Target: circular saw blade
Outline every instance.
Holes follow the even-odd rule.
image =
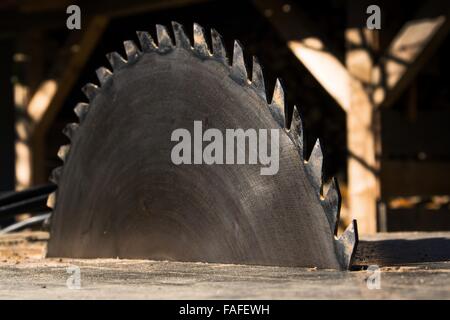
[[[328,187],[325,196],[321,197],[322,153],[318,142],[307,162],[303,158],[303,141],[301,119],[295,106],[291,124],[286,129],[284,93],[281,83],[277,80],[271,103],[267,103],[263,75],[259,63],[253,58],[252,81],[248,79],[241,45],[235,41],[232,66],[228,61],[220,35],[212,29],[212,51],[208,47],[203,29],[194,23],[194,45],[190,43],[181,25],[174,23],[175,44],[164,26],[157,25],[158,46],[147,32],[138,32],[140,49],[131,41],[125,41],[126,60],[116,53],[107,55],[114,72],[102,67],[97,72],[101,87],[90,84],[83,87],[90,104],[80,103],[75,109],[81,123],[69,125],[65,131],[72,145],[61,148],[59,154],[65,165],[56,170],[51,179],[59,186],[50,203],[54,208],[47,256],[87,258],[109,257],[154,259],[345,269],[349,267],[358,240],[354,222],[340,238],[335,237],[339,211],[339,192],[334,180]],[[203,131],[213,127],[224,133],[228,129],[279,129],[279,171],[274,175],[261,175],[261,166],[250,164],[173,164],[170,153],[176,143],[170,138],[175,129],[184,128],[195,134],[194,121],[201,122]],[[202,145],[194,144],[193,152],[201,152]]]

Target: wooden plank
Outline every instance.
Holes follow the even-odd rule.
[[[374,235],[365,237],[360,241],[354,261],[354,266],[372,265],[385,266],[416,264],[427,262],[441,262],[450,261],[450,232],[394,232],[390,233],[378,233]]]
[[[418,195],[422,196],[443,195],[450,195],[450,162],[419,161],[384,160],[381,169],[382,197],[386,199],[397,196],[413,196]]]
[[[0,260],[44,258],[46,252],[47,242],[49,238],[48,232],[36,231],[25,231],[18,233],[0,234]]]
[[[45,242],[48,237],[44,233],[30,232],[0,236],[0,297],[10,299],[16,298],[21,299],[31,298],[48,299],[52,298],[89,299],[241,299],[353,299],[450,298],[450,276],[449,251],[450,233],[411,233],[379,234],[362,239],[356,258],[359,271],[347,272],[309,268],[293,268],[162,261],[109,259],[42,259],[45,249]],[[368,277],[375,273],[364,270],[367,265],[380,265],[381,290],[369,290],[366,282]],[[71,274],[67,272],[70,265],[80,267],[81,286],[79,290],[69,290],[66,283]]]

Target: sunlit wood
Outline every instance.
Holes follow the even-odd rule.
[[[54,98],[58,88],[58,83],[54,80],[45,80],[39,87],[28,104],[27,111],[28,114],[34,122],[38,123],[42,118],[46,112],[51,103]]]
[[[34,122],[32,129],[30,144],[33,155],[33,183],[41,183],[47,180],[44,170],[44,160],[45,136],[49,127],[58,113],[77,80],[79,75],[101,36],[105,30],[108,23],[109,19],[103,16],[95,16],[88,21],[81,34],[75,35],[67,44],[64,50],[71,52],[72,46],[77,45],[79,50],[73,53],[69,59],[65,58],[55,62],[62,67],[63,72],[52,80],[42,83],[39,89],[33,97],[30,103],[29,109],[29,113]]]
[[[377,174],[379,166],[376,158],[379,134],[376,129],[378,120],[372,102],[362,84],[370,82],[374,64],[368,49],[377,45],[375,36],[371,34],[378,31],[372,31],[364,33],[355,28],[348,28],[345,35],[349,49],[346,54],[346,66],[353,79],[350,84],[350,103],[347,113],[347,142],[348,154],[347,168],[348,176],[348,199],[349,211],[352,218],[358,220],[358,230],[360,234],[372,234],[377,232],[377,200],[379,196],[379,179]]]
[[[26,143],[20,141],[15,143],[16,159],[15,167],[16,169],[16,186],[17,190],[25,189],[30,186],[32,177],[31,166],[31,161],[32,161],[30,149]]]
[[[288,44],[289,47],[295,55],[323,87],[336,101],[345,111],[348,111],[350,104],[350,99],[349,86],[351,79],[347,70],[337,58],[329,52],[323,50],[323,45],[320,39],[316,38],[308,38],[302,41],[289,41]]]
[[[420,19],[410,21],[405,24],[393,40],[376,71],[374,78],[375,83],[378,87],[374,96],[374,100],[377,105],[383,104],[387,106],[391,105],[415,76],[427,59],[420,59],[421,57],[430,56],[436,47],[437,49],[437,43],[444,39],[444,35],[448,33],[450,24],[448,20],[445,16],[439,16],[434,18]]]

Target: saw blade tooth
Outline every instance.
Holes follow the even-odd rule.
[[[79,103],[78,103],[74,109],[74,112],[77,116],[81,124],[83,122],[88,112],[89,106],[89,104],[81,102]]]
[[[66,159],[70,149],[70,145],[61,145],[57,153],[58,158],[60,158],[64,163]]]
[[[248,82],[247,70],[246,69],[243,52],[242,46],[238,40],[235,40],[233,53],[232,68],[231,73],[232,77],[239,81],[243,83]]]
[[[98,79],[101,86],[104,86],[106,83],[111,77],[113,75],[112,72],[108,69],[102,66],[96,70],[96,74]]]
[[[304,148],[303,125],[302,120],[299,112],[297,106],[294,105],[293,110],[292,118],[290,126],[289,133],[293,141],[296,145],[298,148],[299,154],[301,158],[302,162],[304,159],[304,153],[303,155],[304,149]]]
[[[339,191],[338,183],[336,178],[332,178],[324,187],[324,195],[322,202],[322,206],[323,206],[329,222],[331,230],[335,236],[337,233],[338,225],[340,210],[341,197]]]
[[[127,62],[130,63],[135,62],[138,58],[140,54],[140,51],[137,46],[133,40],[127,40],[123,42],[124,47],[127,57]]]
[[[264,100],[267,103],[264,79],[262,68],[256,56],[253,56],[252,73],[252,82],[251,80],[252,85],[256,90],[257,92]]]
[[[321,140],[317,139],[310,156],[308,160],[305,165],[306,168],[312,179],[313,184],[317,191],[320,196],[320,191],[322,184],[322,173],[323,155],[321,147],[320,141]]]
[[[114,72],[116,72],[121,69],[125,66],[127,62],[126,61],[119,53],[115,52],[111,52],[106,55],[106,56]]]
[[[272,98],[272,101],[270,105],[269,103],[269,109],[272,115],[275,120],[282,128],[286,128],[285,111],[285,99],[284,90],[280,79],[277,79],[276,82]]]
[[[194,23],[193,27],[194,43],[194,48],[197,52],[203,56],[207,57],[211,56],[211,54],[208,47],[205,36],[205,32],[203,28],[199,24],[195,23]]]
[[[49,194],[47,198],[46,205],[49,208],[54,209],[56,205],[56,192],[53,192]]]
[[[228,63],[228,58],[226,52],[225,46],[224,46],[222,37],[215,29],[211,29],[211,38],[212,42],[213,56],[218,59],[224,61],[227,65]]]
[[[58,184],[59,181],[62,173],[63,167],[59,166],[61,167],[55,167],[57,168],[53,169],[50,175],[49,180],[50,181],[55,184]]]
[[[94,100],[95,96],[96,97],[100,90],[98,86],[94,84],[90,83],[87,83],[86,85],[82,87],[82,91],[88,99],[90,101]]]
[[[344,269],[349,269],[353,260],[356,250],[359,239],[358,238],[357,223],[354,219],[351,224],[347,227],[343,234],[336,240],[336,245],[341,266]]]
[[[66,125],[62,132],[66,136],[71,140],[72,140],[74,136],[76,131],[78,130],[79,126],[79,124],[77,123],[70,123]]]
[[[157,50],[157,47],[152,37],[148,32],[144,31],[137,31],[136,33],[140,43],[141,49],[144,52],[152,52]]]
[[[184,29],[183,25],[177,22],[173,21],[172,22],[172,28],[174,33],[176,46],[187,49],[188,50],[192,49],[191,43]]]
[[[158,43],[158,50],[161,52],[167,52],[173,49],[174,46],[172,40],[166,27],[162,25],[157,24],[156,26]]]

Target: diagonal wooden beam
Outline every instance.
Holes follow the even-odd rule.
[[[48,79],[44,81],[34,95],[27,108],[27,112],[36,124],[32,135],[41,135],[53,121],[70,91],[77,80],[79,75],[101,36],[106,29],[109,19],[104,16],[99,15],[91,18],[85,27],[78,33],[74,33],[74,36],[68,41],[63,49],[64,52],[72,52],[68,59],[66,55],[61,55],[60,60],[55,62],[55,66],[63,66],[63,72],[52,79]]]
[[[406,23],[404,25],[393,40],[374,71],[373,80],[376,87],[373,98],[376,105],[380,105],[384,107],[389,107],[394,103],[415,78],[418,73],[439,47],[450,31],[450,3],[447,1],[429,1],[423,7],[418,10],[415,17]]]
[[[429,1],[419,9],[414,19],[406,23],[392,42],[387,52],[377,65],[374,64],[372,52],[379,46],[377,32],[365,29],[364,10],[372,3],[368,0],[360,2],[348,2],[348,10],[349,26],[345,33],[347,48],[345,66],[337,57],[336,53],[327,46],[326,36],[293,5],[289,5],[289,10],[283,10],[283,2],[275,0],[254,0],[255,5],[266,16],[287,42],[289,47],[299,60],[311,73],[347,114],[348,181],[349,207],[352,218],[358,219],[360,233],[373,233],[377,231],[377,203],[381,196],[379,176],[381,148],[380,135],[380,105],[390,106],[394,103],[439,46],[450,30],[450,5],[448,1],[439,0]]]
[[[323,43],[317,38],[309,38],[301,40],[292,40],[288,42],[288,46],[294,54],[302,63],[306,68],[339,105],[344,111],[348,112],[351,104],[350,92],[349,88],[354,79],[352,77],[344,65],[329,51],[324,49]],[[357,82],[353,84],[357,87],[362,88]]]
[[[294,4],[287,5],[277,0],[252,0],[255,6],[272,24],[287,43],[288,46],[298,59],[308,70],[339,105],[343,110],[347,111],[350,106],[350,92],[349,88],[353,79],[343,62],[338,57],[336,50],[330,46],[325,33],[313,22]]]
[[[57,62],[55,62],[56,69],[63,69],[62,73],[58,74],[53,78],[43,81],[34,94],[29,103],[26,110],[29,117],[32,121],[30,133],[30,139],[29,144],[32,151],[32,179],[33,183],[41,183],[46,180],[42,168],[44,168],[44,146],[45,136],[49,127],[62,107],[65,100],[70,93],[79,76],[79,75],[101,36],[106,29],[109,19],[104,16],[93,16],[81,31],[74,32],[67,42],[63,50],[67,54],[62,54]],[[78,49],[74,53],[74,48]]]
[[[353,70],[348,70],[349,66],[341,62],[336,51],[330,48],[326,35],[294,4],[289,5],[288,11],[282,1],[275,0],[252,0],[256,7],[261,13],[265,15],[286,41],[288,46],[299,60],[343,109],[348,112],[351,102],[349,86],[353,86],[353,90],[363,90],[363,83],[371,83],[375,88],[372,99],[376,105],[390,106],[394,103],[443,41],[450,30],[450,2],[441,0],[429,1],[416,13],[416,17],[406,23],[394,39],[387,52],[380,60],[378,65],[374,66],[372,75],[367,79],[355,79]],[[360,50],[353,50],[352,55],[364,55],[364,47]],[[350,45],[353,40],[349,37]],[[357,84],[354,80],[362,82]]]
[[[145,0],[117,1],[108,1],[106,6],[105,1],[94,2],[85,0],[80,2],[81,9],[89,13],[85,19],[89,21],[86,27],[83,27],[81,31],[72,31],[72,36],[68,41],[63,51],[70,51],[74,44],[79,50],[72,55],[67,61],[67,56],[54,63],[56,66],[60,65],[64,66],[62,74],[58,74],[54,79],[48,79],[43,82],[32,98],[28,110],[31,118],[35,121],[36,125],[33,134],[40,135],[43,133],[59,111],[66,97],[69,93],[78,76],[100,37],[103,33],[110,19],[149,11],[159,9],[177,7],[207,1],[205,0],[175,0],[169,1],[157,0],[149,1]]]
[[[170,1],[160,0],[133,0],[125,2],[119,0],[91,2],[86,0],[82,0],[78,3],[86,14],[84,26],[81,31],[73,31],[62,51],[73,53],[68,55],[63,55],[55,62],[54,67],[57,71],[54,76],[43,81],[31,98],[27,108],[28,119],[32,119],[29,132],[29,147],[32,151],[32,183],[40,183],[46,179],[42,171],[44,167],[44,153],[45,135],[77,80],[80,73],[106,28],[110,19],[160,9],[176,7],[202,2],[207,0],[174,0]],[[61,10],[48,12],[60,18]],[[23,14],[18,16],[23,18]],[[77,49],[74,53],[73,48]]]

